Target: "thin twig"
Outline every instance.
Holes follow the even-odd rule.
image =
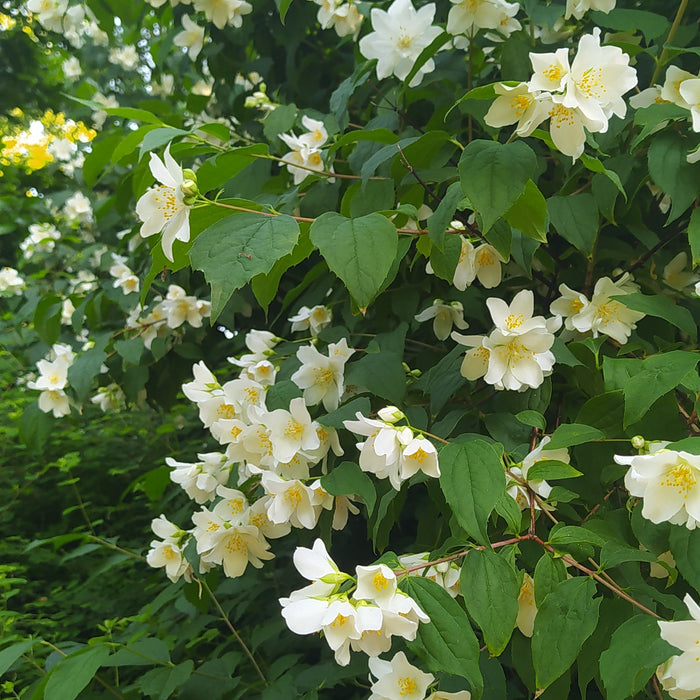
[[[252,653],[234,627],[215,596],[204,579],[199,579],[199,583],[207,592],[215,606],[219,612],[222,619],[239,643],[245,653],[248,657],[264,684],[268,686],[269,684],[267,680],[255,659]]]

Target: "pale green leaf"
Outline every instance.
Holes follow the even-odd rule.
[[[602,598],[594,598],[596,587],[593,579],[578,577],[562,581],[556,585],[543,601],[535,618],[534,629],[532,640],[532,654],[536,677],[536,684],[538,689],[546,688],[566,671],[576,659],[583,644],[593,632],[597,624],[600,603]]]
[[[676,653],[676,649],[660,637],[660,629],[656,620],[646,614],[636,614],[625,622],[613,632],[609,648],[600,655],[600,674],[607,693],[607,700],[624,700],[642,691],[659,664],[663,663]]]
[[[499,656],[507,645],[515,626],[519,606],[518,601],[521,585],[521,578],[513,567],[502,557],[491,550],[472,550],[464,559],[460,575],[460,587],[468,612],[483,632],[485,642],[492,656]]]
[[[316,219],[310,228],[310,238],[327,262],[329,269],[341,279],[360,308],[366,308],[375,297],[393,264],[398,246],[398,235],[393,224],[381,215],[376,213],[353,219],[348,219],[334,212],[327,212]]]
[[[547,238],[546,232],[547,204],[543,195],[533,181],[528,179],[522,193],[506,213],[505,218],[511,226],[519,230],[527,236],[537,241],[546,242]]]
[[[293,250],[299,235],[299,226],[293,218],[285,215],[275,216],[266,216],[249,213],[243,213],[230,216],[215,223],[198,236],[190,250],[190,257],[193,268],[202,270],[212,290],[212,305],[211,318],[212,322],[217,318],[233,293],[251,280],[255,275],[269,272],[276,261]]]
[[[594,197],[588,192],[574,195],[550,197],[547,202],[551,222],[556,231],[566,240],[587,256],[591,255],[599,229],[599,215]]]
[[[430,623],[419,625],[416,642],[416,653],[424,652],[428,668],[435,672],[445,672],[465,678],[470,682],[473,699],[479,699],[483,691],[483,680],[478,664],[479,646],[466,613],[459,604],[440,586],[431,580],[419,577],[406,577],[401,581],[400,588],[410,595],[430,618]]]
[[[474,140],[466,146],[460,158],[459,165],[460,180],[463,190],[482,217],[484,233],[513,206],[523,192],[535,169],[536,159],[534,152],[520,140],[509,144],[502,144],[494,141]]]
[[[505,471],[501,460],[493,447],[482,440],[473,440],[466,443],[453,443],[446,446],[438,453],[441,472],[440,483],[445,497],[460,525],[472,537],[482,544],[488,545],[487,520],[505,489]]]
[[[557,460],[540,459],[528,469],[527,474],[528,480],[564,479],[582,476],[582,473],[567,463]]]

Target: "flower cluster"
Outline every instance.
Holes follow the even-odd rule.
[[[190,239],[189,211],[196,198],[198,191],[194,173],[182,169],[170,154],[169,144],[164,153],[164,160],[160,159],[155,153],[151,153],[149,166],[152,173],[160,184],[149,188],[139,199],[136,206],[136,212],[142,222],[139,234],[144,238],[162,232],[161,245],[167,259],[173,261],[173,245],[176,239],[187,243]]]
[[[446,303],[441,299],[435,299],[431,306],[414,316],[416,321],[423,322],[433,318],[433,329],[436,336],[439,340],[444,340],[449,337],[454,324],[460,330],[468,329],[468,324],[464,321],[463,314],[463,307],[461,302],[455,301]]]
[[[20,276],[18,271],[14,268],[7,266],[0,269],[0,295],[6,296],[21,295],[26,286],[24,279]]]
[[[109,269],[109,273],[115,280],[113,284],[114,288],[121,288],[124,294],[128,294],[139,291],[140,284],[139,279],[130,268],[126,264],[126,257],[112,253],[112,259],[113,263]]]
[[[370,14],[373,32],[363,37],[359,43],[359,51],[367,59],[377,59],[376,73],[379,80],[393,74],[400,80],[404,80],[411,71],[418,57],[441,33],[441,29],[431,24],[435,14],[436,7],[434,3],[426,4],[416,11],[410,0],[395,0],[387,11],[373,8]],[[425,74],[433,71],[435,67],[433,59],[429,59],[420,68],[409,83],[409,87],[415,87],[421,82]]]
[[[282,161],[286,164],[288,171],[293,177],[294,185],[298,185],[313,171],[324,171],[323,153],[321,148],[329,138],[324,123],[304,115],[302,119],[302,124],[308,131],[297,137],[293,132],[289,134],[284,133],[278,134],[280,138],[291,150],[282,157]]]
[[[555,460],[569,464],[570,458],[567,448],[548,450],[544,449],[551,440],[547,435],[518,465],[509,466],[509,470],[512,474],[525,482],[528,488],[520,481],[512,478],[508,485],[507,492],[516,502],[522,510],[530,507],[530,497],[528,487],[536,494],[543,499],[548,498],[552,490],[547,481],[539,479],[528,479],[528,471],[535,463],[545,460]],[[540,505],[535,501],[534,508],[540,510]]]
[[[693,132],[700,132],[700,76],[681,69],[676,66],[669,66],[666,73],[664,85],[657,84],[645,89],[630,99],[630,105],[635,108],[642,108],[654,104],[670,103],[689,111]],[[700,146],[686,156],[689,163],[700,161]]]
[[[452,338],[471,349],[466,352],[461,368],[461,374],[471,381],[482,377],[500,391],[504,389],[522,391],[540,386],[546,376],[551,375],[555,360],[551,348],[554,342],[554,332],[561,326],[561,318],[557,316],[547,319],[541,316],[533,316],[534,296],[530,290],[522,290],[514,298],[510,305],[500,298],[490,298],[486,301],[495,329],[487,336],[466,336],[453,331]]]
[[[695,529],[700,521],[700,456],[686,452],[665,449],[663,444],[656,444],[656,450],[651,453],[632,456],[615,455],[614,459],[619,464],[630,466],[624,478],[625,486],[631,495],[643,499],[642,516],[655,523],[668,522],[679,525],[684,525],[691,530]]]
[[[495,30],[507,38],[513,32],[521,29],[521,24],[515,17],[520,8],[518,2],[512,3],[502,0],[450,0],[453,4],[449,12],[447,22],[447,30],[450,34],[457,35],[464,34],[470,37],[474,36],[479,29],[486,29]]]
[[[562,295],[551,304],[550,311],[564,318],[565,328],[583,333],[591,332],[595,338],[601,333],[610,337],[622,344],[626,343],[637,322],[643,318],[645,314],[626,307],[619,297],[637,292],[639,288],[632,280],[630,275],[626,273],[615,282],[605,276],[596,282],[590,301],[584,294],[574,291],[564,284],[560,285],[559,290]]]
[[[65,390],[68,385],[67,373],[69,368],[75,360],[75,354],[70,346],[58,343],[53,345],[48,356],[36,363],[39,374],[38,379],[27,381],[27,388],[40,391],[38,402],[39,409],[46,413],[52,412],[55,418],[70,414],[70,402]]]
[[[295,332],[308,330],[314,338],[327,326],[332,322],[332,313],[330,309],[323,305],[317,305],[312,308],[302,306],[295,315],[287,319],[292,324],[291,331]]]
[[[165,299],[157,299],[155,304],[145,316],[141,316],[142,309],[136,307],[129,316],[126,323],[129,329],[136,329],[146,348],[150,349],[153,341],[158,337],[162,337],[166,334],[168,329],[177,329],[186,322],[194,328],[201,328],[204,318],[210,317],[211,303],[186,294],[185,290],[177,285],[171,284],[168,289]]]
[[[356,583],[350,575],[339,570],[320,539],[316,539],[312,549],[297,547],[293,559],[298,572],[311,583],[307,586],[292,592],[289,597],[280,599],[282,614],[288,626],[293,632],[303,635],[322,631],[339,665],[346,666],[350,660],[350,651],[361,651],[373,658],[391,649],[391,636],[400,636],[408,640],[415,639],[419,624],[431,621],[411,597],[398,590],[396,574],[384,564],[356,567]],[[351,589],[350,582],[355,584]]]
[[[19,245],[25,259],[29,260],[37,253],[51,252],[55,247],[55,242],[61,238],[61,232],[52,224],[47,222],[30,224],[28,228],[30,234]]]
[[[343,422],[346,429],[367,438],[364,442],[360,442],[356,445],[360,452],[359,466],[364,471],[372,473],[381,479],[388,478],[394,489],[400,490],[402,482],[410,478],[420,471],[429,476],[437,478],[440,474],[437,451],[432,443],[419,432],[415,433],[409,425],[397,425],[406,417],[398,408],[389,405],[378,412],[379,420],[368,418],[357,412],[357,421],[347,420]]]
[[[609,118],[613,115],[624,117],[627,106],[621,97],[638,83],[635,69],[629,66],[629,56],[616,46],[600,46],[600,29],[595,28],[593,33],[581,37],[576,55],[570,64],[567,49],[562,48],[553,53],[540,54],[529,53],[534,72],[530,80],[512,87],[501,84],[494,87],[498,95],[485,117],[486,124],[498,128],[517,122],[516,133],[520,136],[529,136],[543,120],[550,119],[550,135],[554,144],[560,151],[576,160],[583,152],[587,131],[591,133],[603,133],[607,131]]]
[[[109,41],[106,33],[100,29],[92,12],[86,4],[69,4],[68,0],[28,0],[26,6],[28,11],[35,14],[36,18],[45,29],[62,34],[74,47],[79,48],[83,46],[86,37],[90,39],[97,45],[105,45]]]
[[[691,620],[671,621],[658,621],[661,638],[679,649],[683,653],[673,656],[658,667],[656,674],[663,687],[671,697],[677,700],[692,700],[700,695],[700,675],[698,671],[698,647],[700,643],[700,607],[687,593],[684,602],[691,616]]]
[[[340,37],[352,35],[353,39],[356,39],[361,27],[363,16],[358,10],[353,0],[348,2],[344,2],[337,0],[312,0],[320,6],[317,15],[317,19],[320,25],[323,29],[328,29],[333,28]]]
[[[490,244],[484,242],[475,248],[471,241],[464,236],[460,234],[461,248],[460,254],[453,278],[452,283],[458,290],[463,291],[477,279],[486,288],[493,288],[498,286],[502,279],[502,265],[505,261],[498,251]],[[426,272],[431,275],[434,271],[429,261],[426,266]],[[453,227],[460,222],[452,222]]]

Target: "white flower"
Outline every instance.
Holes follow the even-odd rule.
[[[572,16],[579,21],[588,10],[594,10],[608,13],[615,8],[616,0],[567,0],[564,18],[568,19]]]
[[[356,6],[352,0],[335,8],[333,14],[333,27],[339,37],[352,35],[355,40],[359,33],[364,16],[357,10]]]
[[[70,414],[70,406],[68,398],[63,390],[52,389],[43,391],[40,395],[38,401],[38,405],[40,410],[46,413],[52,412],[56,418]]]
[[[663,280],[666,285],[678,291],[682,291],[687,287],[693,284],[698,280],[698,276],[691,271],[685,269],[688,262],[687,252],[683,251],[678,254],[664,267],[663,274]]]
[[[458,596],[460,592],[459,582],[460,574],[460,567],[455,561],[443,562],[434,565],[426,566],[430,558],[429,552],[422,552],[424,553],[404,555],[399,556],[399,561],[404,568],[413,570],[407,573],[410,576],[418,576],[432,580],[446,590],[453,599]],[[419,568],[422,564],[424,568]]]
[[[73,56],[62,62],[62,69],[66,80],[73,80],[79,77],[82,73],[82,69],[79,61],[77,57]]]
[[[523,576],[523,580],[518,598],[518,612],[516,620],[516,625],[522,634],[527,637],[532,637],[534,628],[534,621],[538,611],[535,601],[534,592],[534,580],[526,571]]]
[[[103,412],[113,410],[117,410],[123,407],[125,402],[125,396],[122,390],[115,382],[107,386],[98,388],[97,394],[91,397],[91,403],[98,405]]]
[[[625,116],[627,106],[621,96],[637,85],[637,77],[635,69],[629,66],[629,56],[616,46],[600,46],[600,28],[594,28],[593,33],[582,36],[579,42],[577,53],[571,65],[571,69],[566,78],[566,90],[563,100],[563,106],[571,108],[579,108],[588,119],[596,121],[608,120],[613,113],[621,118]]]
[[[630,309],[617,299],[611,298],[635,292],[639,288],[628,281],[630,275],[626,275],[616,282],[606,277],[599,279],[596,283],[591,301],[575,315],[571,317],[571,325],[580,332],[592,331],[594,337],[601,333],[609,336],[621,344],[625,344],[629,338],[632,330],[636,328],[636,322],[645,317],[644,313]]]
[[[318,447],[320,443],[316,430],[316,425],[311,419],[302,397],[297,397],[290,401],[289,410],[279,409],[266,413],[261,417],[260,422],[269,428],[274,458],[283,463],[289,462],[300,450],[312,450]]]
[[[304,400],[309,407],[315,405],[322,401],[326,411],[332,411],[336,409],[344,392],[344,369],[346,361],[354,351],[347,346],[347,342],[344,338],[337,344],[330,344],[328,350],[328,356],[322,355],[313,345],[301,346],[297,352],[297,358],[302,362],[302,366],[291,376],[291,380],[303,391]]]
[[[421,471],[427,475],[435,478],[439,478],[440,474],[437,451],[433,444],[421,435],[417,435],[403,448],[401,459],[400,475],[402,480],[408,479],[419,471]]]
[[[0,271],[0,294],[9,295],[21,295],[26,286],[24,279],[20,276],[17,270],[11,267],[5,266]]]
[[[293,527],[311,529],[315,527],[322,508],[318,501],[316,492],[297,479],[286,480],[269,470],[262,473],[261,482],[266,494],[271,497],[268,503],[267,514],[271,521],[275,523],[282,523],[289,522]]]
[[[294,185],[298,185],[313,171],[323,172],[324,166],[321,152],[318,148],[310,147],[307,141],[302,140],[302,137],[297,137],[293,134],[280,134],[279,137],[291,150],[280,158],[286,164],[289,172],[293,177]]]
[[[161,245],[168,260],[173,261],[172,247],[175,240],[188,242],[190,237],[189,212],[190,208],[185,202],[183,186],[186,182],[181,168],[170,155],[170,146],[166,147],[163,161],[153,152],[150,157],[150,168],[153,175],[162,184],[151,187],[141,196],[136,206],[136,212],[142,222],[140,233],[144,238],[162,231]]]
[[[196,59],[203,47],[204,39],[204,28],[200,26],[187,15],[183,15],[181,22],[184,30],[180,32],[173,38],[173,43],[177,46],[187,49],[187,53],[192,61]]]
[[[367,59],[378,59],[376,70],[378,79],[386,78],[393,73],[401,81],[407,77],[419,55],[435,39],[440,35],[442,29],[431,25],[436,9],[434,3],[426,4],[416,12],[410,0],[394,0],[387,12],[373,7],[371,11],[371,20],[374,31],[361,39],[359,43],[360,53]],[[419,70],[408,85],[414,87],[420,84],[424,75],[434,70],[434,61],[430,58]]]
[[[500,29],[505,22],[518,11],[519,7],[518,3],[509,3],[502,0],[450,0],[453,4],[449,12],[447,22],[447,31],[453,35],[462,34],[473,35],[480,29]]]
[[[242,16],[248,14],[252,11],[252,6],[244,0],[193,0],[194,8],[199,11],[203,11],[207,19],[213,22],[218,29],[223,29],[227,23],[237,28],[242,26]]]
[[[697,660],[700,641],[700,608],[690,595],[686,594],[684,601],[691,615],[691,620],[671,621],[658,621],[661,637],[670,644],[679,649],[682,653],[672,657],[658,668],[656,674],[665,689],[672,698],[682,700],[691,700],[700,696],[700,665]]]
[[[698,484],[700,477],[700,456],[684,452],[663,449],[655,453],[646,455],[627,456],[615,455],[614,459],[619,464],[630,465],[625,477],[625,486],[632,496],[643,498],[642,516],[654,523],[669,522],[680,525],[684,525],[689,529],[695,529],[700,518],[700,488]]]
[[[120,47],[118,47],[111,49],[108,56],[108,60],[112,63],[121,67],[126,70],[135,70],[138,66],[139,60],[139,56],[135,46],[131,45]]]
[[[310,149],[317,149],[322,147],[328,138],[326,129],[322,121],[316,120],[304,115],[302,118],[302,124],[309,132],[301,135],[298,139],[301,143],[306,145]]]
[[[550,306],[550,313],[559,315],[564,318],[564,324],[566,329],[571,330],[575,330],[573,323],[573,318],[589,306],[589,301],[585,295],[581,293],[571,289],[565,284],[559,285],[559,291],[562,296],[555,300]]]
[[[166,458],[166,464],[174,470],[170,472],[170,478],[173,483],[179,484],[188,496],[199,505],[214,499],[218,487],[227,483],[233,463],[225,454],[217,453],[202,453],[197,455],[200,461],[196,463],[179,462],[169,457]]]
[[[403,652],[397,652],[390,662],[375,658],[369,658],[369,665],[372,675],[377,679],[371,686],[372,694],[368,700],[405,700],[409,698],[416,700],[424,700],[427,688],[436,678],[431,674],[425,673],[409,663]]]
[[[444,340],[449,337],[453,325],[460,329],[467,329],[469,324],[465,322],[463,316],[463,307],[461,302],[455,301],[447,303],[440,299],[435,299],[432,305],[418,314],[414,316],[416,321],[423,322],[433,318],[433,330],[436,336],[440,340]]]
[[[301,307],[296,314],[288,319],[292,326],[292,332],[310,329],[312,337],[317,337],[321,330],[330,324],[332,317],[332,311],[327,307],[322,305],[318,305],[311,308],[304,306]]]
[[[155,540],[151,541],[149,551],[146,557],[147,564],[155,568],[164,568],[169,579],[174,583],[184,576],[186,581],[191,581],[191,568],[184,556],[181,546],[181,540],[185,532],[167,520],[163,514],[152,521],[151,527],[153,531],[163,541]]]
[[[66,200],[63,211],[70,224],[83,223],[91,222],[93,214],[90,201],[82,192],[77,192]]]
[[[273,349],[280,339],[269,331],[251,330],[245,335],[245,344],[252,353],[243,355],[238,358],[228,356],[227,361],[237,366],[244,368],[255,365],[274,354]]]
[[[63,31],[63,18],[68,6],[68,0],[28,0],[26,7],[30,13],[37,14],[37,18],[43,27],[49,30],[59,32]]]
[[[169,328],[177,328],[186,321],[194,327],[201,327],[203,317],[209,316],[209,307],[200,307],[200,301],[193,296],[188,296],[182,288],[177,285],[170,285],[165,299],[162,303],[161,308],[166,317],[166,322]]]

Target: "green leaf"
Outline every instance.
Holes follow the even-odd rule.
[[[507,263],[510,257],[513,234],[513,230],[505,218],[498,219],[485,235],[486,240],[494,247]]]
[[[669,131],[665,131],[656,135],[649,146],[648,155],[649,172],[655,184],[666,194],[670,196],[672,204],[667,223],[672,222],[685,212],[700,192],[700,167],[696,164],[689,164],[686,159],[687,147],[685,140],[679,134]]]
[[[99,668],[103,665],[110,653],[110,648],[101,644],[84,648],[65,657],[53,667],[48,677],[43,697],[55,700],[74,700],[90,682]]]
[[[419,577],[406,577],[400,583],[400,588],[414,599],[431,620],[429,624],[421,624],[418,630],[416,642],[424,650],[428,667],[435,672],[445,672],[465,678],[470,682],[473,697],[477,700],[481,697],[483,690],[483,681],[478,662],[479,654],[479,645],[466,613],[459,604],[440,586],[431,580]]]
[[[515,626],[519,608],[518,601],[521,585],[521,578],[513,567],[502,557],[491,550],[478,550],[474,549],[465,557],[460,574],[460,587],[468,613],[475,621],[482,631],[491,656],[499,656],[507,645]]]
[[[551,460],[543,459],[538,461],[529,468],[527,472],[527,476],[528,480],[567,479],[582,476],[582,473],[567,463],[557,460]]]
[[[687,119],[688,113],[686,109],[671,103],[655,104],[635,110],[634,125],[643,127],[640,132],[636,135],[631,145],[634,148],[649,135],[653,133],[658,125],[670,119]]]
[[[275,297],[279,288],[280,281],[285,272],[308,258],[314,249],[308,234],[308,224],[303,224],[300,228],[300,236],[292,252],[284,256],[275,262],[269,273],[258,275],[251,280],[251,288],[260,306],[267,312],[268,307]]]
[[[362,164],[360,173],[362,185],[365,185],[368,180],[375,172],[380,165],[399,156],[400,149],[404,149],[408,146],[417,141],[420,137],[415,136],[401,139],[397,143],[385,146],[372,155]]]
[[[697,353],[676,350],[647,358],[641,363],[642,369],[628,380],[623,389],[625,400],[624,425],[625,428],[641,419],[657,399],[676,388],[682,381],[686,374],[694,370],[700,358]]]
[[[642,312],[648,315],[664,319],[689,335],[693,340],[697,340],[697,326],[691,312],[686,308],[676,304],[668,297],[660,295],[645,295],[641,293],[633,293],[633,294],[611,297],[631,309]]]
[[[541,192],[533,181],[528,179],[522,193],[504,216],[511,226],[518,229],[527,236],[537,241],[547,242],[546,228],[547,210],[547,203]]]
[[[591,256],[599,228],[599,215],[594,197],[588,193],[583,193],[574,195],[550,197],[547,201],[551,222],[556,231],[566,240],[587,256]]]
[[[613,182],[624,198],[627,202],[627,196],[619,176],[614,170],[609,170],[603,165],[599,159],[589,156],[584,153],[580,158],[581,163],[589,170],[596,173],[602,173]]]
[[[137,640],[118,650],[109,657],[103,664],[103,666],[114,666],[166,664],[170,664],[170,655],[167,645],[161,639],[150,637],[145,637]]]
[[[504,492],[499,498],[495,506],[495,512],[506,520],[509,531],[517,535],[522,529],[522,512],[516,502],[508,493]]]
[[[683,577],[696,591],[700,594],[700,530],[688,530],[685,526],[671,526],[669,539],[670,549],[676,562],[676,566]]]
[[[114,344],[114,348],[119,355],[127,362],[133,365],[138,365],[145,349],[144,343],[142,339],[138,337],[127,340],[117,340]]]
[[[508,212],[522,194],[535,169],[536,159],[534,152],[521,141],[508,144],[482,140],[474,140],[464,149],[459,162],[460,181],[464,192],[483,219],[483,232],[486,233],[497,220]]]
[[[608,13],[597,11],[591,11],[590,16],[595,25],[618,31],[627,32],[632,28],[642,32],[647,42],[666,33],[671,25],[666,16],[642,10],[616,8]]]
[[[372,515],[376,502],[376,491],[371,478],[354,462],[345,461],[332,469],[329,473],[321,478],[321,484],[324,489],[333,496],[350,495],[355,494],[361,498],[367,507],[368,515]]]
[[[372,393],[385,399],[395,404],[400,404],[405,394],[406,388],[406,377],[402,362],[402,355],[394,352],[382,352],[380,353],[367,353],[358,361],[350,363],[347,367],[345,373],[345,379],[346,385],[354,385],[362,387],[371,387]]]
[[[692,211],[688,227],[688,238],[691,251],[692,263],[693,266],[700,264],[700,208],[696,208]]]
[[[532,645],[533,664],[535,669],[537,689],[542,689],[547,687],[564,673],[574,662],[584,642],[593,632],[597,624],[601,598],[593,599],[597,587],[591,578],[577,577],[560,582],[544,599],[535,618]]]
[[[190,677],[194,669],[194,663],[190,658],[182,663],[176,665],[153,669],[145,674],[139,679],[137,684],[143,694],[148,696],[157,700],[166,700],[172,696],[175,690],[186,682]]]
[[[217,318],[234,292],[250,281],[256,274],[269,273],[276,261],[293,250],[299,236],[299,226],[293,218],[287,215],[271,216],[242,213],[225,218],[213,224],[197,237],[190,251],[190,257],[193,267],[203,271],[206,279],[212,289],[212,302],[211,323]]]
[[[445,497],[460,525],[473,538],[483,545],[489,546],[487,530],[487,520],[505,489],[505,471],[501,460],[493,447],[482,440],[475,440],[465,443],[453,443],[446,446],[438,453],[441,472],[440,484]]]
[[[553,433],[551,439],[543,448],[544,451],[573,446],[586,443],[591,441],[603,439],[605,437],[602,431],[587,425],[572,423],[560,425]]]
[[[111,164],[114,165],[127,155],[133,152],[141,143],[145,135],[157,127],[152,124],[147,124],[126,135],[114,150],[111,156]]]
[[[110,339],[110,333],[106,333],[95,339],[93,347],[79,354],[73,363],[68,369],[67,377],[69,385],[72,387],[80,401],[84,401],[92,387],[93,379],[99,374],[103,363],[107,356],[105,348]]]
[[[515,418],[522,423],[529,426],[537,428],[543,431],[546,429],[546,421],[543,415],[537,411],[529,410],[524,410],[516,414]]]
[[[444,237],[442,250],[435,246],[433,246],[430,252],[430,262],[436,276],[452,284],[455,271],[461,255],[462,244],[460,236],[455,234]]]
[[[362,141],[370,141],[378,143],[391,144],[397,142],[398,138],[394,132],[385,128],[378,129],[354,130],[342,135],[333,143],[329,150],[331,154],[339,148],[346,145],[356,143]]]
[[[663,663],[677,653],[676,649],[660,637],[660,629],[656,620],[645,614],[636,614],[616,629],[612,635],[609,648],[601,654],[599,667],[602,681],[607,692],[606,696],[608,700],[623,700],[642,691],[659,664]]]
[[[435,211],[428,219],[428,233],[435,246],[443,251],[444,244],[445,232],[453,218],[457,207],[463,196],[462,189],[460,183],[454,182],[448,188]]]
[[[403,82],[408,86],[418,72],[428,60],[432,59],[441,48],[452,41],[452,36],[446,32],[442,32],[427,46],[423,49],[415,61],[414,65],[406,76]]]
[[[587,528],[575,526],[564,526],[553,529],[548,541],[552,546],[578,544],[584,543],[594,545],[592,546],[600,547],[604,544],[605,540],[595,533]]]
[[[268,147],[264,144],[256,144],[249,146],[238,148],[217,155],[205,161],[196,172],[198,187],[204,193],[218,188],[253,162],[259,156],[268,154]]]
[[[124,118],[154,124],[163,125],[164,123],[161,119],[152,113],[146,110],[128,107],[105,108],[97,103],[92,103],[93,110],[102,110],[111,116],[123,117]]]
[[[30,649],[37,644],[42,640],[29,640],[16,643],[3,649],[0,652],[0,677],[28,650]]]
[[[53,294],[47,294],[42,296],[37,305],[34,314],[33,322],[35,330],[39,336],[46,344],[50,346],[57,342],[60,334],[62,307],[62,298]]]
[[[339,429],[343,429],[345,420],[355,420],[357,411],[368,416],[371,410],[371,405],[369,399],[365,397],[359,397],[351,400],[344,404],[334,411],[319,416],[317,420],[323,425]]]
[[[184,130],[170,127],[158,127],[148,132],[144,137],[140,147],[139,156],[139,160],[145,154],[171,142],[174,139],[179,136],[187,135],[189,132]]]
[[[329,267],[343,282],[359,307],[366,308],[375,297],[388,273],[396,255],[398,244],[398,235],[393,224],[383,216],[375,213],[354,219],[348,219],[334,212],[327,212],[316,219],[310,228],[310,237],[313,244],[317,246]]]
[[[534,582],[535,605],[539,608],[546,597],[559,583],[567,579],[567,574],[566,567],[561,558],[556,558],[548,552],[544,552],[536,564],[533,578]]]
[[[600,565],[602,569],[612,568],[622,563],[631,561],[646,562],[656,562],[657,558],[653,553],[633,547],[623,543],[612,540],[607,540],[602,546],[600,554]]]
[[[52,415],[44,412],[40,409],[37,402],[33,402],[24,408],[20,422],[19,434],[22,441],[32,452],[40,452],[46,444],[51,433],[55,420]]]

